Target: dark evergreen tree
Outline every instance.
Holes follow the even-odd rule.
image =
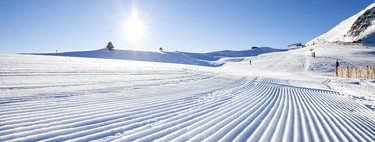
[[[113,50],[114,48],[113,44],[110,42],[109,42],[106,48],[108,49],[106,50]]]

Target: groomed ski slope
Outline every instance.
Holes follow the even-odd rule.
[[[240,62],[232,62],[217,68],[161,63],[65,57],[58,57],[23,55],[0,55],[0,141],[139,141],[300,141],[375,141],[375,112],[361,103],[347,97],[341,92],[340,88],[335,88],[335,84],[343,84],[350,79],[343,80],[329,75],[331,66],[320,57],[314,59],[308,58],[308,48],[289,52],[265,54],[260,56],[245,58]],[[355,55],[347,53],[353,58],[346,57],[348,63],[354,63],[356,59]],[[369,83],[366,87],[373,91],[374,86]],[[315,70],[324,68],[327,72]],[[327,54],[325,58],[334,59]],[[247,62],[252,59],[252,66]],[[279,62],[271,62],[271,58]],[[321,46],[314,49],[319,50]]]

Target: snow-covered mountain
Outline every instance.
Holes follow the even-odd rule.
[[[363,10],[340,23],[326,33],[306,43],[306,45],[311,45],[324,43],[335,42],[361,42],[365,44],[374,44],[375,42],[375,3],[373,3]]]

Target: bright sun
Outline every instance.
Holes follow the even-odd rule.
[[[133,13],[129,19],[128,20],[126,24],[125,22],[125,30],[124,28],[125,36],[126,40],[134,44],[138,43],[140,41],[144,38],[145,34],[146,31],[145,26],[141,19],[135,14],[137,13]]]

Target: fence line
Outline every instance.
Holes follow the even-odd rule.
[[[354,78],[374,79],[375,79],[375,67],[371,67],[367,66],[363,67],[341,67],[337,66],[336,69],[336,75],[337,77]]]

